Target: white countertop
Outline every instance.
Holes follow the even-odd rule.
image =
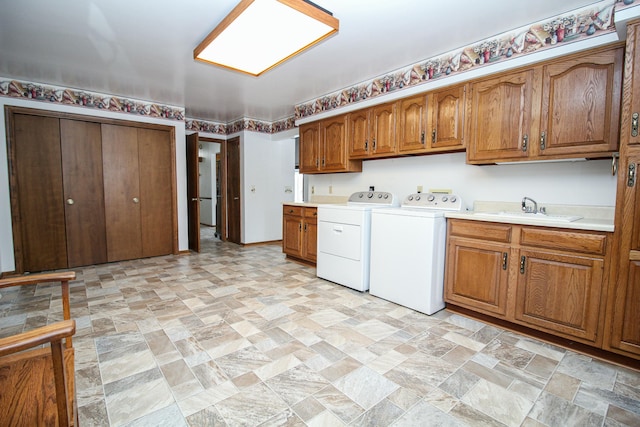
[[[475,201],[473,211],[451,212],[446,212],[444,217],[470,220],[485,221],[514,224],[585,230],[614,232],[614,224],[615,206],[588,206],[566,205],[543,205],[546,209],[549,218],[543,218],[525,215],[519,216],[498,215],[497,212],[521,212],[521,204],[509,202],[495,202]],[[574,221],[554,220],[554,215],[580,216],[581,218]]]
[[[336,196],[331,195],[327,196],[312,196],[310,201],[306,202],[283,202],[283,205],[297,206],[304,207],[316,207],[321,204],[345,204],[349,197],[347,196]]]

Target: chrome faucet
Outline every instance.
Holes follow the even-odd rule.
[[[538,206],[536,201],[531,198],[527,197],[523,197],[522,202],[522,211],[526,213],[534,213],[534,214],[538,213]],[[527,206],[527,201],[529,201],[533,203],[533,207],[529,206]]]

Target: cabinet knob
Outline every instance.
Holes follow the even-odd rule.
[[[139,203],[139,199],[136,197],[135,196],[132,200],[134,204],[135,202],[135,204]]]
[[[540,141],[540,148],[541,150],[545,150],[546,146],[546,132],[542,131],[544,132],[541,132]]]
[[[522,151],[525,152],[527,151],[528,145],[528,136],[526,133],[523,137],[522,146]]]
[[[508,262],[508,253],[506,252],[503,253],[502,265],[502,269],[506,271],[507,270]]]
[[[520,263],[520,274],[525,274],[526,257],[525,256],[521,256]]]
[[[73,205],[75,203],[73,199],[72,198],[68,198],[66,201],[67,204],[69,205]]]
[[[631,130],[631,136],[633,137],[637,137],[638,135],[639,121],[639,113],[635,111],[632,115]]]

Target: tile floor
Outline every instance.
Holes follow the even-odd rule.
[[[640,426],[640,373],[609,364],[444,311],[430,317],[315,277],[315,269],[285,260],[279,245],[244,247],[204,238],[202,254],[171,256],[79,268],[71,288],[72,312],[79,328],[75,337],[77,393],[81,426],[528,426]],[[56,288],[46,285],[18,290],[4,290],[0,303],[0,337],[57,320],[61,300]]]

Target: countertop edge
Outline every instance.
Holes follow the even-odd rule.
[[[488,222],[503,223],[519,225],[538,226],[545,227],[584,230],[591,231],[614,232],[614,225],[611,220],[601,219],[596,219],[584,218],[573,222],[540,220],[521,218],[497,218],[493,215],[485,215],[481,212],[465,211],[467,212],[446,212],[444,217],[449,218]]]

